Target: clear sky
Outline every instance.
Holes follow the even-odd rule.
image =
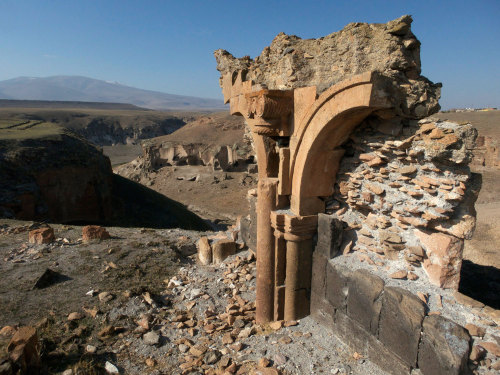
[[[412,30],[422,43],[421,53],[423,74],[433,81],[443,83],[441,104],[444,109],[452,107],[500,107],[500,0],[452,1],[405,0],[391,1],[376,0],[356,1],[255,0],[251,1],[188,0],[164,1],[100,0],[0,0],[0,80],[23,76],[79,75],[121,83],[140,88],[185,95],[221,98],[213,51],[222,47],[238,57],[249,54],[253,59],[280,31],[306,38],[317,38],[339,30],[351,22],[386,22],[405,14],[411,14],[414,20]]]

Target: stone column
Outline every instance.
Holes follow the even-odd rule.
[[[271,217],[271,222],[274,229],[275,245],[275,279],[274,302],[274,320],[276,321],[284,319],[285,291],[286,261],[286,243],[284,235],[284,215],[276,212],[272,212]]]
[[[274,231],[271,225],[271,212],[276,209],[276,199],[278,180],[277,178],[262,178],[259,182],[258,186],[257,209],[257,269],[256,292],[256,321],[258,324],[272,321],[274,317],[274,291],[275,255],[274,248],[275,244]]]
[[[311,273],[312,267],[313,237],[317,229],[317,215],[305,216],[298,216],[286,215],[285,219],[285,223],[286,257],[285,296],[284,315],[284,320],[296,320],[309,315],[310,307]]]

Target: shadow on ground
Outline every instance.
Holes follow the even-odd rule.
[[[468,260],[464,260],[462,265],[460,282],[458,291],[495,309],[500,309],[500,271],[497,267],[478,265]]]

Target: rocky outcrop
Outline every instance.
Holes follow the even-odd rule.
[[[143,118],[139,120],[140,126],[134,124],[131,126],[127,126],[119,119],[115,119],[111,117],[99,117],[91,119],[88,123],[83,126],[73,129],[77,133],[94,144],[104,146],[119,144],[131,144],[139,142],[141,140],[157,137],[172,133],[186,124],[185,120],[178,118],[158,119],[154,121]]]
[[[166,166],[211,166],[213,170],[232,171],[247,171],[252,174],[257,172],[256,162],[250,133],[245,129],[244,122],[241,117],[230,116],[226,111],[203,116],[187,124],[172,134],[147,140],[141,143],[143,155],[131,162],[116,169],[117,173],[135,181],[146,181],[148,173]]]
[[[440,84],[434,84],[421,75],[420,43],[411,31],[412,16],[404,16],[384,24],[351,23],[342,30],[318,39],[310,39],[304,40],[294,35],[278,34],[269,46],[264,48],[261,54],[254,59],[247,56],[238,59],[225,50],[219,49],[214,54],[217,61],[217,68],[221,74],[221,88],[225,79],[235,81],[239,71],[243,81],[251,81],[255,84],[270,89],[284,90],[310,86],[316,86],[318,95],[338,82],[368,71],[379,72],[386,82],[386,91],[390,93],[390,97],[395,113],[401,117],[421,118],[439,111]]]
[[[230,145],[210,145],[199,143],[190,143],[182,144],[175,142],[165,142],[158,145],[144,143],[143,148],[143,152],[144,168],[154,170],[166,166],[199,165],[212,166],[214,170],[233,171],[246,171],[249,164],[253,164],[253,153],[250,147],[244,147],[237,143]]]
[[[109,160],[101,151],[84,140],[60,128],[56,128],[50,135],[39,137],[27,137],[22,132],[17,139],[0,139],[0,173],[2,177],[0,184],[0,216],[29,220],[46,220],[58,222],[97,221],[105,221],[111,218],[112,213],[111,198],[111,180],[112,172]],[[46,125],[40,124],[35,131],[42,131]]]
[[[0,129],[0,217],[64,223],[100,223],[108,225],[172,228],[177,227],[187,229],[204,230],[211,229],[208,224],[181,204],[134,182],[113,174],[109,158],[93,145],[76,135],[62,128],[49,123],[42,123],[27,129]]]

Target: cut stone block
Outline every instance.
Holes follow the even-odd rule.
[[[339,265],[335,265],[328,263],[326,271],[326,298],[329,303],[336,309],[346,312],[346,300],[348,292],[348,282],[350,271],[345,267]]]
[[[212,262],[212,249],[209,242],[207,237],[201,237],[198,241],[197,245],[198,253],[198,258],[201,264],[206,265],[211,264]]]
[[[321,252],[325,257],[332,258],[339,253],[343,235],[343,226],[340,220],[332,215],[329,215],[320,213],[318,216],[318,241],[316,247],[316,251]]]
[[[212,255],[214,264],[218,264],[222,262],[229,256],[235,254],[236,246],[235,242],[229,239],[221,239],[221,240],[214,242],[212,246]]]
[[[459,375],[468,373],[467,364],[470,352],[470,345],[471,339],[465,328],[441,316],[436,315],[426,316],[423,322],[423,332],[418,355],[418,365],[423,375]]]
[[[83,242],[87,242],[104,240],[110,238],[110,235],[106,229],[100,226],[94,225],[89,225],[82,228],[82,236]]]
[[[29,232],[29,243],[38,244],[45,244],[53,242],[55,238],[54,232],[53,228],[47,227],[45,228],[41,228],[33,230]]]
[[[400,288],[392,287],[385,287],[382,299],[382,306],[379,325],[379,339],[389,350],[393,352],[401,358],[403,362],[410,366],[415,367],[417,358],[418,347],[422,323],[425,313],[425,304],[409,291]]]
[[[379,298],[384,288],[385,283],[381,278],[371,273],[367,270],[357,270],[350,276],[348,284],[347,309],[348,316],[359,323],[364,329],[374,335],[376,335],[378,328],[378,324],[381,307],[381,301]]]
[[[315,251],[313,254],[312,277],[311,284],[311,290],[315,293],[322,298],[325,298],[326,286],[326,270],[328,263],[328,259],[320,253]]]
[[[330,326],[335,334],[354,350],[367,357],[388,373],[393,375],[410,374],[410,367],[401,360],[370,333],[366,331],[354,320],[345,314],[337,310],[335,313],[335,324]]]

